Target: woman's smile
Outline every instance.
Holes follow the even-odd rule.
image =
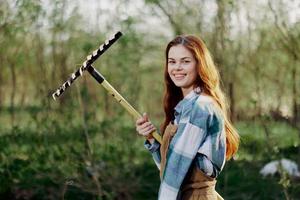
[[[174,73],[173,75],[176,81],[177,80],[179,81],[182,80],[186,77],[186,74],[184,73]]]
[[[197,73],[196,66],[196,61],[193,55],[187,48],[182,45],[177,45],[170,48],[168,56],[168,72],[171,79],[176,86],[181,88],[182,91],[184,96],[190,92],[193,88],[196,79],[198,75]]]

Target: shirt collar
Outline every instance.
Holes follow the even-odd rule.
[[[185,99],[190,99],[196,96],[197,94],[194,89],[188,93],[184,98]]]
[[[193,99],[195,99],[195,97],[198,97],[201,92],[201,90],[198,86],[198,88],[196,88],[191,91],[176,105],[174,109],[175,111],[175,115],[177,115],[182,112],[183,106],[184,106],[188,105],[194,102]]]

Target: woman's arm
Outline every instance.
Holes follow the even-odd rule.
[[[151,135],[152,132],[156,130],[155,126],[152,124],[148,117],[146,113],[144,113],[142,118],[138,119],[136,122],[136,130],[140,136],[141,135],[148,139],[146,140],[144,145],[146,149],[147,149],[151,152],[156,165],[157,165],[158,169],[160,169],[161,156],[160,155],[160,143],[154,139]]]
[[[195,161],[197,167],[209,176],[213,177],[217,177],[222,169],[225,163],[226,155],[226,145],[225,130],[222,116],[220,114],[213,103],[210,105],[212,113],[211,118],[208,123],[207,133],[205,139],[201,145],[196,156]]]
[[[146,140],[144,145],[146,149],[148,149],[151,153],[154,161],[159,170],[160,170],[161,157],[160,150],[160,146],[161,146],[159,142],[155,140],[154,140],[152,144],[149,140]]]

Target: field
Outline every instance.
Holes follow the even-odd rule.
[[[71,110],[55,111],[48,113],[41,109],[32,107],[30,108],[17,110],[16,120],[19,126],[9,127],[10,115],[10,109],[2,109],[0,117],[1,130],[0,141],[1,154],[0,175],[0,193],[1,199],[152,199],[156,199],[159,185],[158,171],[150,155],[143,147],[143,139],[136,136],[133,120],[126,116],[117,117],[107,120],[97,121],[87,116],[85,122],[79,118],[72,118]],[[296,131],[286,123],[269,121],[266,117],[252,121],[242,121],[235,124],[241,135],[241,142],[240,149],[234,160],[228,161],[218,180],[217,191],[226,199],[236,200],[241,199],[284,199],[286,194],[291,199],[300,199],[300,182],[278,173],[273,177],[262,177],[259,172],[263,165],[272,160],[283,158],[287,158],[297,161],[299,138]],[[266,134],[266,127],[271,135]]]

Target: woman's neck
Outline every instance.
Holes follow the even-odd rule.
[[[189,87],[191,88],[181,88],[183,96],[183,97],[187,97],[185,96],[188,95],[193,89],[193,87]]]

